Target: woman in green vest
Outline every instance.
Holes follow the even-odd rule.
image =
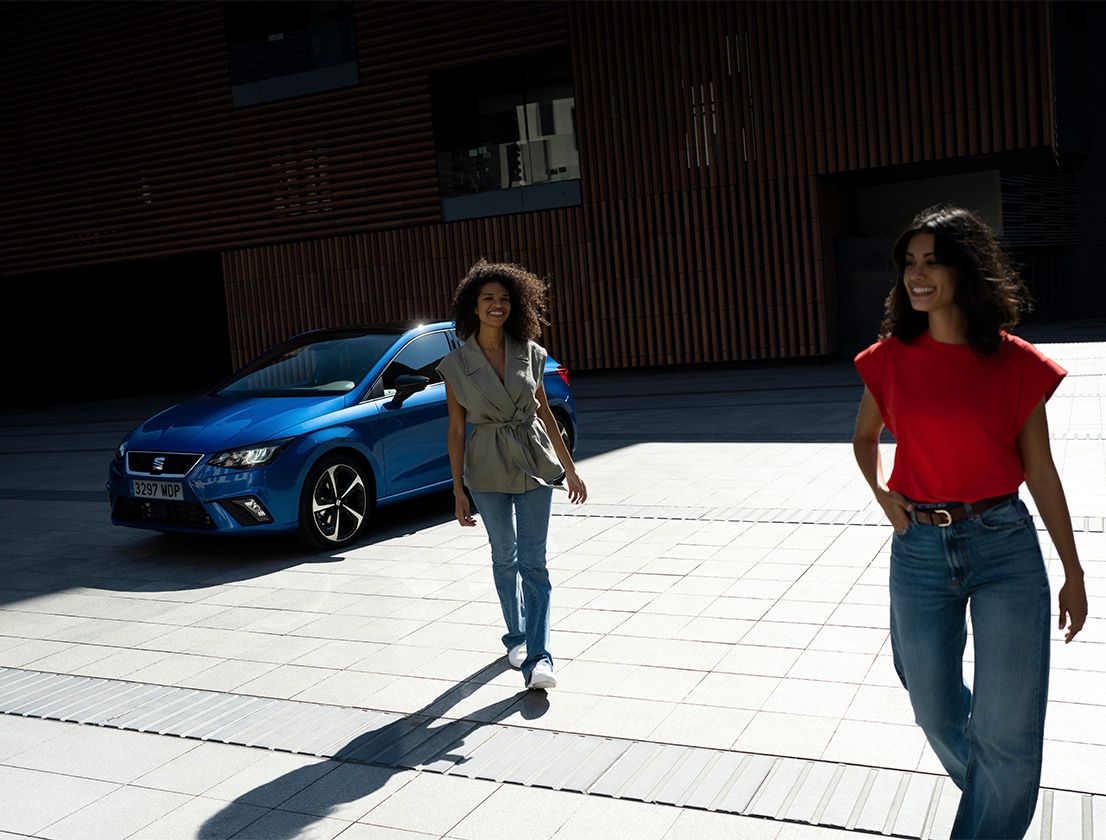
[[[571,503],[583,503],[588,495],[548,405],[543,383],[546,350],[536,343],[544,322],[545,283],[520,266],[478,261],[455,291],[453,313],[457,334],[465,343],[442,360],[438,368],[445,381],[449,414],[448,451],[452,471],[456,518],[463,527],[476,525],[465,488],[469,489],[488,534],[492,555],[493,577],[508,632],[502,638],[510,665],[520,668],[527,689],[547,689],[557,686],[549,644],[551,586],[546,564],[546,547],[553,488],[566,489]]]

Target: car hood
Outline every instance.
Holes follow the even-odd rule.
[[[300,434],[319,426],[319,416],[345,408],[345,396],[311,397],[235,398],[204,396],[174,406],[147,420],[131,433],[127,445],[129,449],[211,453],[231,448]]]

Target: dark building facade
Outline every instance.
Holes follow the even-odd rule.
[[[1106,276],[1091,251],[1106,214],[1101,109],[1090,102],[1105,81],[1095,39],[1106,23],[1104,4],[1037,2],[456,2],[250,2],[6,3],[0,8],[8,48],[3,89],[0,269],[9,297],[5,342],[24,324],[75,349],[73,362],[94,394],[199,387],[292,333],[315,327],[445,315],[454,284],[477,257],[521,262],[550,280],[553,299],[552,352],[576,370],[835,357],[872,340],[889,280],[888,241],[916,210],[940,200],[964,203],[987,216],[1026,265],[1041,317],[1053,320],[1106,315]]]

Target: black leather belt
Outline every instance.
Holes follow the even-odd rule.
[[[936,508],[916,509],[913,513],[916,522],[941,527],[947,527],[953,523],[969,518],[968,507],[964,502],[946,504]],[[981,500],[969,504],[973,515],[977,515],[1002,503],[1017,497],[1017,493],[1011,493],[1005,495]]]

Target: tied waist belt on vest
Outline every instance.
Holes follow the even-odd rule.
[[[962,521],[972,516],[976,516],[1011,499],[1017,498],[1017,492],[981,500],[968,504],[960,502],[942,504],[936,507],[914,510],[913,515],[916,522],[941,527],[947,527],[956,522]]]
[[[474,424],[484,428],[496,429],[505,428],[515,430],[532,425],[537,418],[536,414],[526,415],[521,418],[517,417],[509,421],[503,422],[490,422]]]
[[[532,438],[526,434],[526,430],[538,423],[537,413],[526,415],[519,412],[512,420],[504,422],[490,422],[475,424],[477,428],[498,430],[505,429],[509,431],[507,438],[509,447],[514,453],[515,466],[540,485],[560,490],[568,490],[563,484],[555,483],[564,477],[563,470],[559,469],[559,474],[555,480],[546,479],[540,474],[540,469],[535,460],[535,454],[530,448],[533,442]]]

